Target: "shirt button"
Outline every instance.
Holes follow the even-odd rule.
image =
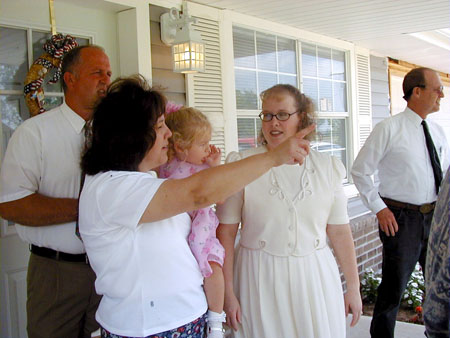
[[[288,243],[288,247],[291,248],[293,247],[293,244],[292,243]]]
[[[295,230],[294,229],[294,228],[291,224],[289,227],[290,232],[291,231]]]
[[[295,211],[294,208],[290,208],[289,211],[292,213]]]

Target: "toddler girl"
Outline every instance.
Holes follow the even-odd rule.
[[[221,154],[220,150],[209,143],[211,139],[212,128],[207,118],[199,111],[193,108],[182,108],[167,115],[165,122],[173,134],[169,141],[169,162],[159,167],[159,177],[164,178],[185,178],[201,170],[220,164]],[[224,282],[222,268],[224,257],[224,249],[216,237],[216,229],[219,222],[211,207],[193,211],[189,213],[192,220],[192,227],[188,239],[190,247],[199,265],[202,274],[205,278],[204,287],[209,309],[207,323],[207,338],[223,337],[222,323],[225,322],[225,315],[223,311],[224,295]]]

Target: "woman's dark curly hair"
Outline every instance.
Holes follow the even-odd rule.
[[[154,127],[159,117],[165,113],[166,98],[158,91],[151,88],[145,79],[140,74],[129,77],[116,79],[110,86],[105,97],[100,102],[94,111],[92,121],[92,129],[90,141],[86,151],[82,157],[81,164],[82,169],[86,174],[91,175],[111,170],[126,171],[138,171],[138,167],[148,151],[153,147],[156,137]]]

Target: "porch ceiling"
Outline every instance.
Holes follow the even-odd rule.
[[[351,42],[369,49],[375,54],[386,56],[435,69],[450,74],[450,50],[412,36],[411,33],[419,33],[426,32],[425,35],[436,35],[450,46],[450,37],[438,34],[432,31],[445,29],[450,30],[450,1],[444,0],[296,0],[194,0],[194,2],[222,9],[233,11],[339,39]]]

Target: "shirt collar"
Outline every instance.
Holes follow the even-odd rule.
[[[63,114],[67,119],[72,126],[76,133],[79,134],[82,132],[86,122],[83,118],[76,113],[64,102],[63,103],[60,107]]]
[[[406,117],[411,121],[416,128],[421,128],[421,124],[423,120],[421,116],[420,116],[408,107],[406,107],[405,112]]]

